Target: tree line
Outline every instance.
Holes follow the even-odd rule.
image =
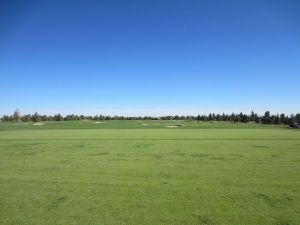
[[[288,115],[283,114],[278,114],[272,115],[268,110],[265,114],[261,116],[254,112],[253,111],[249,114],[240,113],[238,114],[234,113],[230,114],[219,114],[211,113],[207,115],[187,116],[163,116],[159,117],[147,116],[130,117],[126,116],[119,116],[97,115],[93,116],[79,115],[72,114],[64,116],[58,113],[53,116],[51,115],[42,115],[38,113],[21,115],[20,111],[18,109],[11,115],[5,115],[1,117],[1,122],[29,122],[52,121],[65,121],[88,120],[102,121],[105,120],[180,120],[201,121],[205,122],[214,121],[224,121],[236,123],[247,123],[251,122],[254,123],[284,125],[291,125],[296,123],[300,123],[300,113]]]

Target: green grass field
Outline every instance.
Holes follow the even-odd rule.
[[[88,120],[79,122],[51,122],[36,126],[31,123],[8,124],[0,123],[0,225],[148,225],[300,225],[300,131],[280,126],[272,126],[252,124],[206,123],[179,121],[111,121],[97,124]],[[164,128],[168,125],[181,125],[177,128]]]

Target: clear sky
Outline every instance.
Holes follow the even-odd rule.
[[[18,107],[22,113],[32,113],[36,111],[50,114],[60,112],[65,113],[145,115],[178,114],[194,114],[211,112],[242,112],[247,113],[253,110],[259,113],[266,111],[292,113],[300,112],[300,1],[283,0],[213,1],[140,0],[80,1],[21,1],[1,0],[0,5],[0,114],[11,113]]]

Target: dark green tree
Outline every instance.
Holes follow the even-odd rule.
[[[262,118],[262,123],[265,124],[270,124],[271,122],[271,118],[270,111],[266,111],[264,116]]]
[[[12,118],[12,122],[20,122],[21,120],[21,114],[19,109],[16,109],[13,114]]]

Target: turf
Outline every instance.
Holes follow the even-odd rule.
[[[82,120],[80,121],[46,122],[43,122],[43,125],[35,126],[33,122],[23,123],[0,123],[0,130],[38,130],[47,129],[45,130],[54,129],[165,129],[166,126],[171,125],[179,125],[181,129],[223,129],[239,129],[243,128],[250,129],[278,129],[282,128],[282,126],[254,124],[237,123],[219,122],[206,122],[174,120],[170,121],[166,120],[143,120],[139,121],[135,120],[130,121],[126,120],[122,121],[115,120],[105,121],[96,121]]]
[[[164,128],[165,121],[160,125],[154,124],[152,129],[140,127],[137,121],[113,121],[111,128],[99,129],[77,122],[62,122],[42,127],[34,127],[30,124],[0,124],[0,225],[40,225],[49,224],[70,225],[74,224],[129,225],[286,225],[300,225],[300,131],[282,127],[233,124],[220,123],[214,124],[198,124],[191,128],[188,122],[183,122],[183,127],[172,129]]]

